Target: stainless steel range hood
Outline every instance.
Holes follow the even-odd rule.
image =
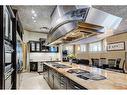
[[[51,16],[52,21],[51,25],[52,27],[49,33],[47,42],[49,43],[47,44],[57,44],[69,42],[78,39],[88,37],[95,35],[97,35],[104,32],[109,29],[116,29],[120,23],[122,19],[122,18],[112,15],[94,8],[86,6],[57,6]]]

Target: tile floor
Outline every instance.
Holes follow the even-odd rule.
[[[20,90],[49,90],[50,88],[47,83],[43,77],[43,75],[39,75],[38,73],[34,72],[24,72],[26,73],[22,73],[21,76],[21,83],[19,89]]]

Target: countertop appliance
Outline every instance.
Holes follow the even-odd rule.
[[[4,43],[5,47],[5,52],[4,50],[5,54],[5,67],[4,76],[5,76],[4,79],[5,83],[4,86],[5,84],[4,88],[7,89],[11,89],[12,87],[13,82],[12,81],[12,74],[14,70],[12,67],[12,55],[13,51],[14,51],[10,42],[5,41],[5,45]]]

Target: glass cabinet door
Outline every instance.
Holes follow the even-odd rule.
[[[36,43],[36,51],[40,51],[40,43]]]
[[[35,51],[35,43],[33,41],[31,44],[31,51]]]

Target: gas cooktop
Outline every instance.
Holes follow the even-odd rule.
[[[92,80],[102,80],[106,79],[106,77],[101,75],[92,73],[88,71],[79,69],[71,69],[66,72],[70,73],[76,75],[76,76],[85,80],[89,80],[87,79]]]

